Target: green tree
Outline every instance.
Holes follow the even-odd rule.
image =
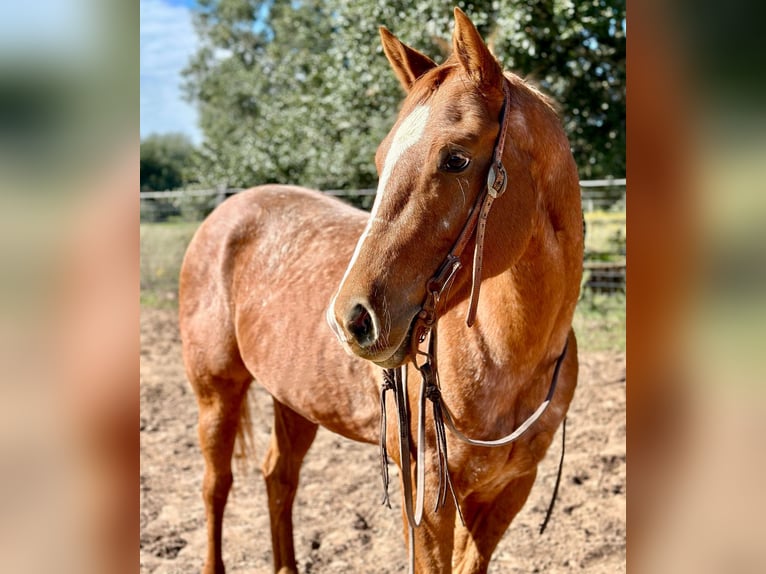
[[[392,124],[403,94],[382,53],[377,28],[384,24],[402,40],[441,61],[450,49],[454,0],[394,0],[386,3],[370,0],[201,0],[196,24],[204,45],[186,70],[188,96],[198,105],[205,140],[200,151],[199,176],[207,185],[247,186],[267,182],[297,183],[327,189],[374,187],[377,177],[373,160],[375,149]],[[594,0],[586,5],[566,0],[530,0],[522,4],[505,0],[480,0],[461,4],[506,66],[536,82],[561,104],[562,116],[582,177],[624,176],[625,72],[624,0]]]
[[[189,138],[182,134],[150,135],[142,141],[140,147],[140,189],[144,191],[149,190],[162,191],[182,188],[192,181],[191,168],[194,159],[195,149]]]
[[[569,0],[535,0],[518,4],[514,9],[498,12],[493,37],[496,53],[507,68],[515,70],[533,81],[560,104],[562,118],[582,178],[610,176],[621,177],[625,175],[626,45],[624,26],[626,16],[624,0],[595,0],[584,2]]]

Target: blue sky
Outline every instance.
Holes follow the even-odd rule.
[[[140,0],[141,19],[140,46],[140,104],[141,138],[153,133],[181,132],[190,136],[195,143],[200,143],[202,136],[197,124],[197,114],[195,109],[182,99],[180,71],[185,67],[190,56],[195,53],[199,41],[193,27],[190,8],[195,0]]]

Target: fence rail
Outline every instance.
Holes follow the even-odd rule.
[[[585,261],[583,267],[585,277],[583,287],[591,291],[608,293],[621,292],[625,293],[626,279],[626,262],[624,260],[611,262]]]
[[[203,189],[156,191],[140,191],[140,199],[163,199],[189,197],[199,197],[224,195],[229,196],[245,190],[247,188],[224,188],[220,189]],[[610,179],[586,180],[579,181],[580,187],[591,189],[619,187],[626,187],[626,178]],[[325,190],[324,193],[328,195],[341,197],[349,195],[354,196],[363,196],[374,195],[376,191],[375,187],[355,190]]]
[[[583,208],[584,212],[590,212],[613,209],[624,210],[625,198],[626,178],[608,178],[610,179],[587,180],[580,181]],[[144,201],[174,201],[178,205],[186,199],[196,203],[200,208],[205,207],[210,210],[228,197],[244,190],[246,188],[220,188],[215,189],[156,191],[140,191],[140,197],[143,206]],[[324,190],[325,194],[332,196],[344,198],[354,198],[361,207],[369,207],[369,198],[375,195],[377,189],[371,188],[354,190]],[[170,203],[168,207],[172,212],[174,206]]]

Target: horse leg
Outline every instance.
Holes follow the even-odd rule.
[[[492,554],[513,519],[525,503],[535,481],[536,469],[531,472],[511,481],[496,498],[486,502],[471,501],[472,496],[468,496],[462,507],[465,520],[465,526],[458,522],[455,529],[454,560],[454,572],[458,574],[483,574],[487,572]]]
[[[294,550],[292,514],[292,509],[299,479],[299,474],[303,459],[314,439],[317,431],[317,424],[311,422],[274,399],[274,425],[269,448],[262,466],[267,489],[274,561],[274,571],[279,574],[293,574],[297,572]]]
[[[438,477],[436,473],[426,471],[425,476],[425,505],[421,523],[414,530],[414,572],[418,574],[451,574],[452,549],[456,511],[452,498],[448,497],[446,504],[434,513],[433,506],[438,494]],[[402,512],[405,539],[408,550],[408,556],[412,557],[410,530],[406,512],[403,505]],[[414,508],[417,488],[422,486],[415,487],[417,470],[413,460],[411,471],[413,488],[412,499]],[[426,462],[426,469],[434,469],[436,464],[434,459]]]
[[[224,510],[233,479],[231,469],[231,460],[238,428],[242,403],[249,385],[249,379],[234,380],[215,377],[204,377],[193,382],[198,399],[199,411],[199,436],[201,449],[205,460],[205,470],[203,482],[203,498],[205,503],[207,526],[207,556],[203,574],[223,574],[225,570],[222,557],[222,531]]]

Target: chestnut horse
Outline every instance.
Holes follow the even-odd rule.
[[[543,403],[556,370],[560,377],[549,407],[516,442],[494,448],[469,444],[448,432],[449,474],[462,517],[451,498],[437,513],[430,508],[438,494],[440,475],[429,470],[414,490],[424,493],[428,508],[413,536],[416,573],[486,572],[495,547],[526,500],[536,476],[537,467],[567,411],[575,389],[578,367],[576,341],[571,325],[581,279],[583,236],[578,178],[568,143],[554,109],[542,95],[513,74],[503,72],[468,18],[456,8],[452,55],[440,66],[381,29],[384,51],[407,94],[394,127],[375,155],[380,181],[371,215],[315,192],[295,187],[265,186],[240,193],[221,204],[201,226],[189,246],[181,271],[179,310],[185,365],[199,403],[199,437],[205,461],[203,488],[208,534],[205,573],[223,572],[222,527],[224,508],[232,482],[231,461],[237,435],[247,430],[247,389],[253,379],[272,394],[275,415],[270,445],[262,467],[268,494],[275,572],[296,572],[291,514],[302,462],[320,425],[351,439],[375,444],[380,438],[381,369],[403,366],[415,377],[418,339],[414,327],[423,310],[429,281],[452,248],[486,189],[487,172],[498,148],[507,174],[507,192],[497,198],[486,222],[480,297],[471,329],[464,320],[471,298],[471,255],[476,239],[472,232],[459,256],[462,267],[441,295],[438,310],[439,346],[432,359],[439,364],[441,398],[462,434],[489,441],[514,430]],[[416,475],[418,448],[424,448],[426,470],[438,466],[434,418],[426,418],[424,445],[409,431],[412,477]],[[397,428],[391,423],[386,432],[389,444],[399,444]],[[418,393],[409,389],[410,411],[418,411]],[[399,450],[391,448],[391,458],[401,467]],[[388,405],[390,421],[398,416],[392,403]]]

